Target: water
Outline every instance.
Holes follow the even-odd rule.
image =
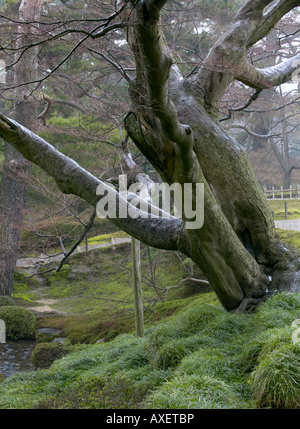
[[[31,356],[35,343],[31,341],[9,341],[4,344],[0,344],[0,372],[6,377],[10,376],[18,372],[21,372],[33,370],[34,368],[31,362]]]

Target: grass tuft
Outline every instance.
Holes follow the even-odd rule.
[[[167,382],[158,390],[149,396],[147,400],[147,407],[151,408],[178,409],[220,409],[243,408],[244,405],[240,397],[229,384],[222,380],[203,374],[186,375],[178,376]]]
[[[290,344],[279,344],[274,350],[267,354],[265,354],[260,363],[252,373],[250,379],[252,389],[257,407],[262,408],[300,409],[300,347]]]

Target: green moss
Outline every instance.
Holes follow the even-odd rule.
[[[70,284],[68,284],[63,286],[61,285],[53,286],[51,289],[51,293],[48,295],[52,298],[66,298],[70,296],[72,288]]]
[[[57,359],[61,358],[67,353],[63,344],[57,343],[52,343],[48,342],[44,343],[42,342],[37,344],[32,353],[31,359],[33,364],[36,368],[46,368],[50,367],[53,362]]]
[[[68,276],[70,266],[68,264],[64,264],[60,271],[54,271],[52,272],[50,278],[49,276],[49,280],[50,284],[52,282],[61,281],[65,280]]]
[[[57,301],[50,306],[57,310],[69,314],[63,321],[64,334],[74,343],[78,342],[91,343],[103,338],[109,340],[120,334],[134,329],[134,316],[133,293],[131,287],[132,280],[130,243],[124,243],[112,248],[101,248],[74,255],[66,266],[59,272],[48,273],[44,275],[44,282],[47,286],[42,289],[43,299],[53,299]],[[158,299],[155,290],[146,284],[143,284],[143,297],[145,305],[145,327],[150,326],[155,322],[173,315],[179,310],[192,303],[195,299],[191,297],[184,299],[175,299],[181,292],[177,290],[169,294],[167,302],[158,302],[155,306],[155,312],[152,311],[152,302]],[[153,255],[153,263],[157,264],[159,271],[158,286],[172,286],[182,275],[182,268],[178,263],[178,258],[169,252],[155,251]],[[143,275],[150,276],[147,258],[147,248],[142,246]],[[218,301],[213,293],[207,295],[207,301],[212,303]],[[148,302],[150,303],[148,311]]]
[[[54,339],[59,337],[59,335],[57,334],[53,334],[51,335],[43,333],[38,333],[35,335],[35,339],[36,343],[48,343],[53,341]]]
[[[35,299],[35,295],[34,291],[36,287],[37,289],[38,284],[36,280],[35,279],[18,272],[14,272],[14,282],[12,294],[12,298],[17,299],[15,300],[19,299],[25,302],[32,303],[33,303]]]
[[[7,296],[0,296],[0,307],[5,306],[14,306],[15,304],[15,302],[11,297]]]
[[[127,313],[120,313],[111,318],[108,311],[99,313],[96,312],[91,315],[79,315],[70,317],[65,321],[64,330],[64,334],[73,344],[80,343],[94,343],[98,340],[104,339],[108,341],[120,334],[130,331],[134,329],[134,316],[132,313],[130,318]]]
[[[98,245],[107,243],[111,243],[113,237],[114,238],[130,238],[130,236],[123,231],[118,231],[113,233],[107,234],[103,234],[91,237],[89,237],[88,242],[89,245]]]
[[[275,231],[277,231],[281,239],[281,240],[298,248],[299,250],[300,248],[300,239],[299,232],[295,231],[278,229]]]
[[[64,409],[133,409],[140,408],[142,402],[145,396],[146,391],[142,386],[137,387],[129,380],[124,376],[119,376],[107,378],[91,377],[87,380],[78,382],[65,390],[62,395],[56,395],[38,402],[34,408],[39,409],[51,409],[55,408]]]
[[[34,338],[36,322],[35,316],[27,309],[16,306],[6,306],[0,308],[0,319],[4,320],[6,324],[6,335],[8,339],[16,340],[21,339],[30,339]]]

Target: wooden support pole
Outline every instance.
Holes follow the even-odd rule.
[[[142,299],[141,278],[141,272],[140,249],[140,241],[139,241],[132,237],[131,241],[132,251],[132,256],[133,266],[132,270],[133,276],[134,305],[135,313],[135,319],[136,333],[137,337],[143,337],[144,333],[144,328],[143,305]]]
[[[288,207],[287,202],[284,202],[285,210],[285,218],[288,219]]]

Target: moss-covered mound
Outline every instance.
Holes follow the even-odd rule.
[[[38,343],[34,349],[32,355],[31,359],[33,364],[35,368],[49,368],[54,361],[63,357],[66,353],[65,347],[59,343],[51,343],[48,342],[44,343]]]
[[[7,296],[0,296],[0,307],[7,306],[14,306],[15,304],[15,302],[11,297]]]
[[[16,306],[4,306],[0,308],[0,319],[4,320],[6,327],[6,335],[7,339],[15,340],[26,339],[33,339],[35,335],[36,319],[32,312],[24,308]]]

